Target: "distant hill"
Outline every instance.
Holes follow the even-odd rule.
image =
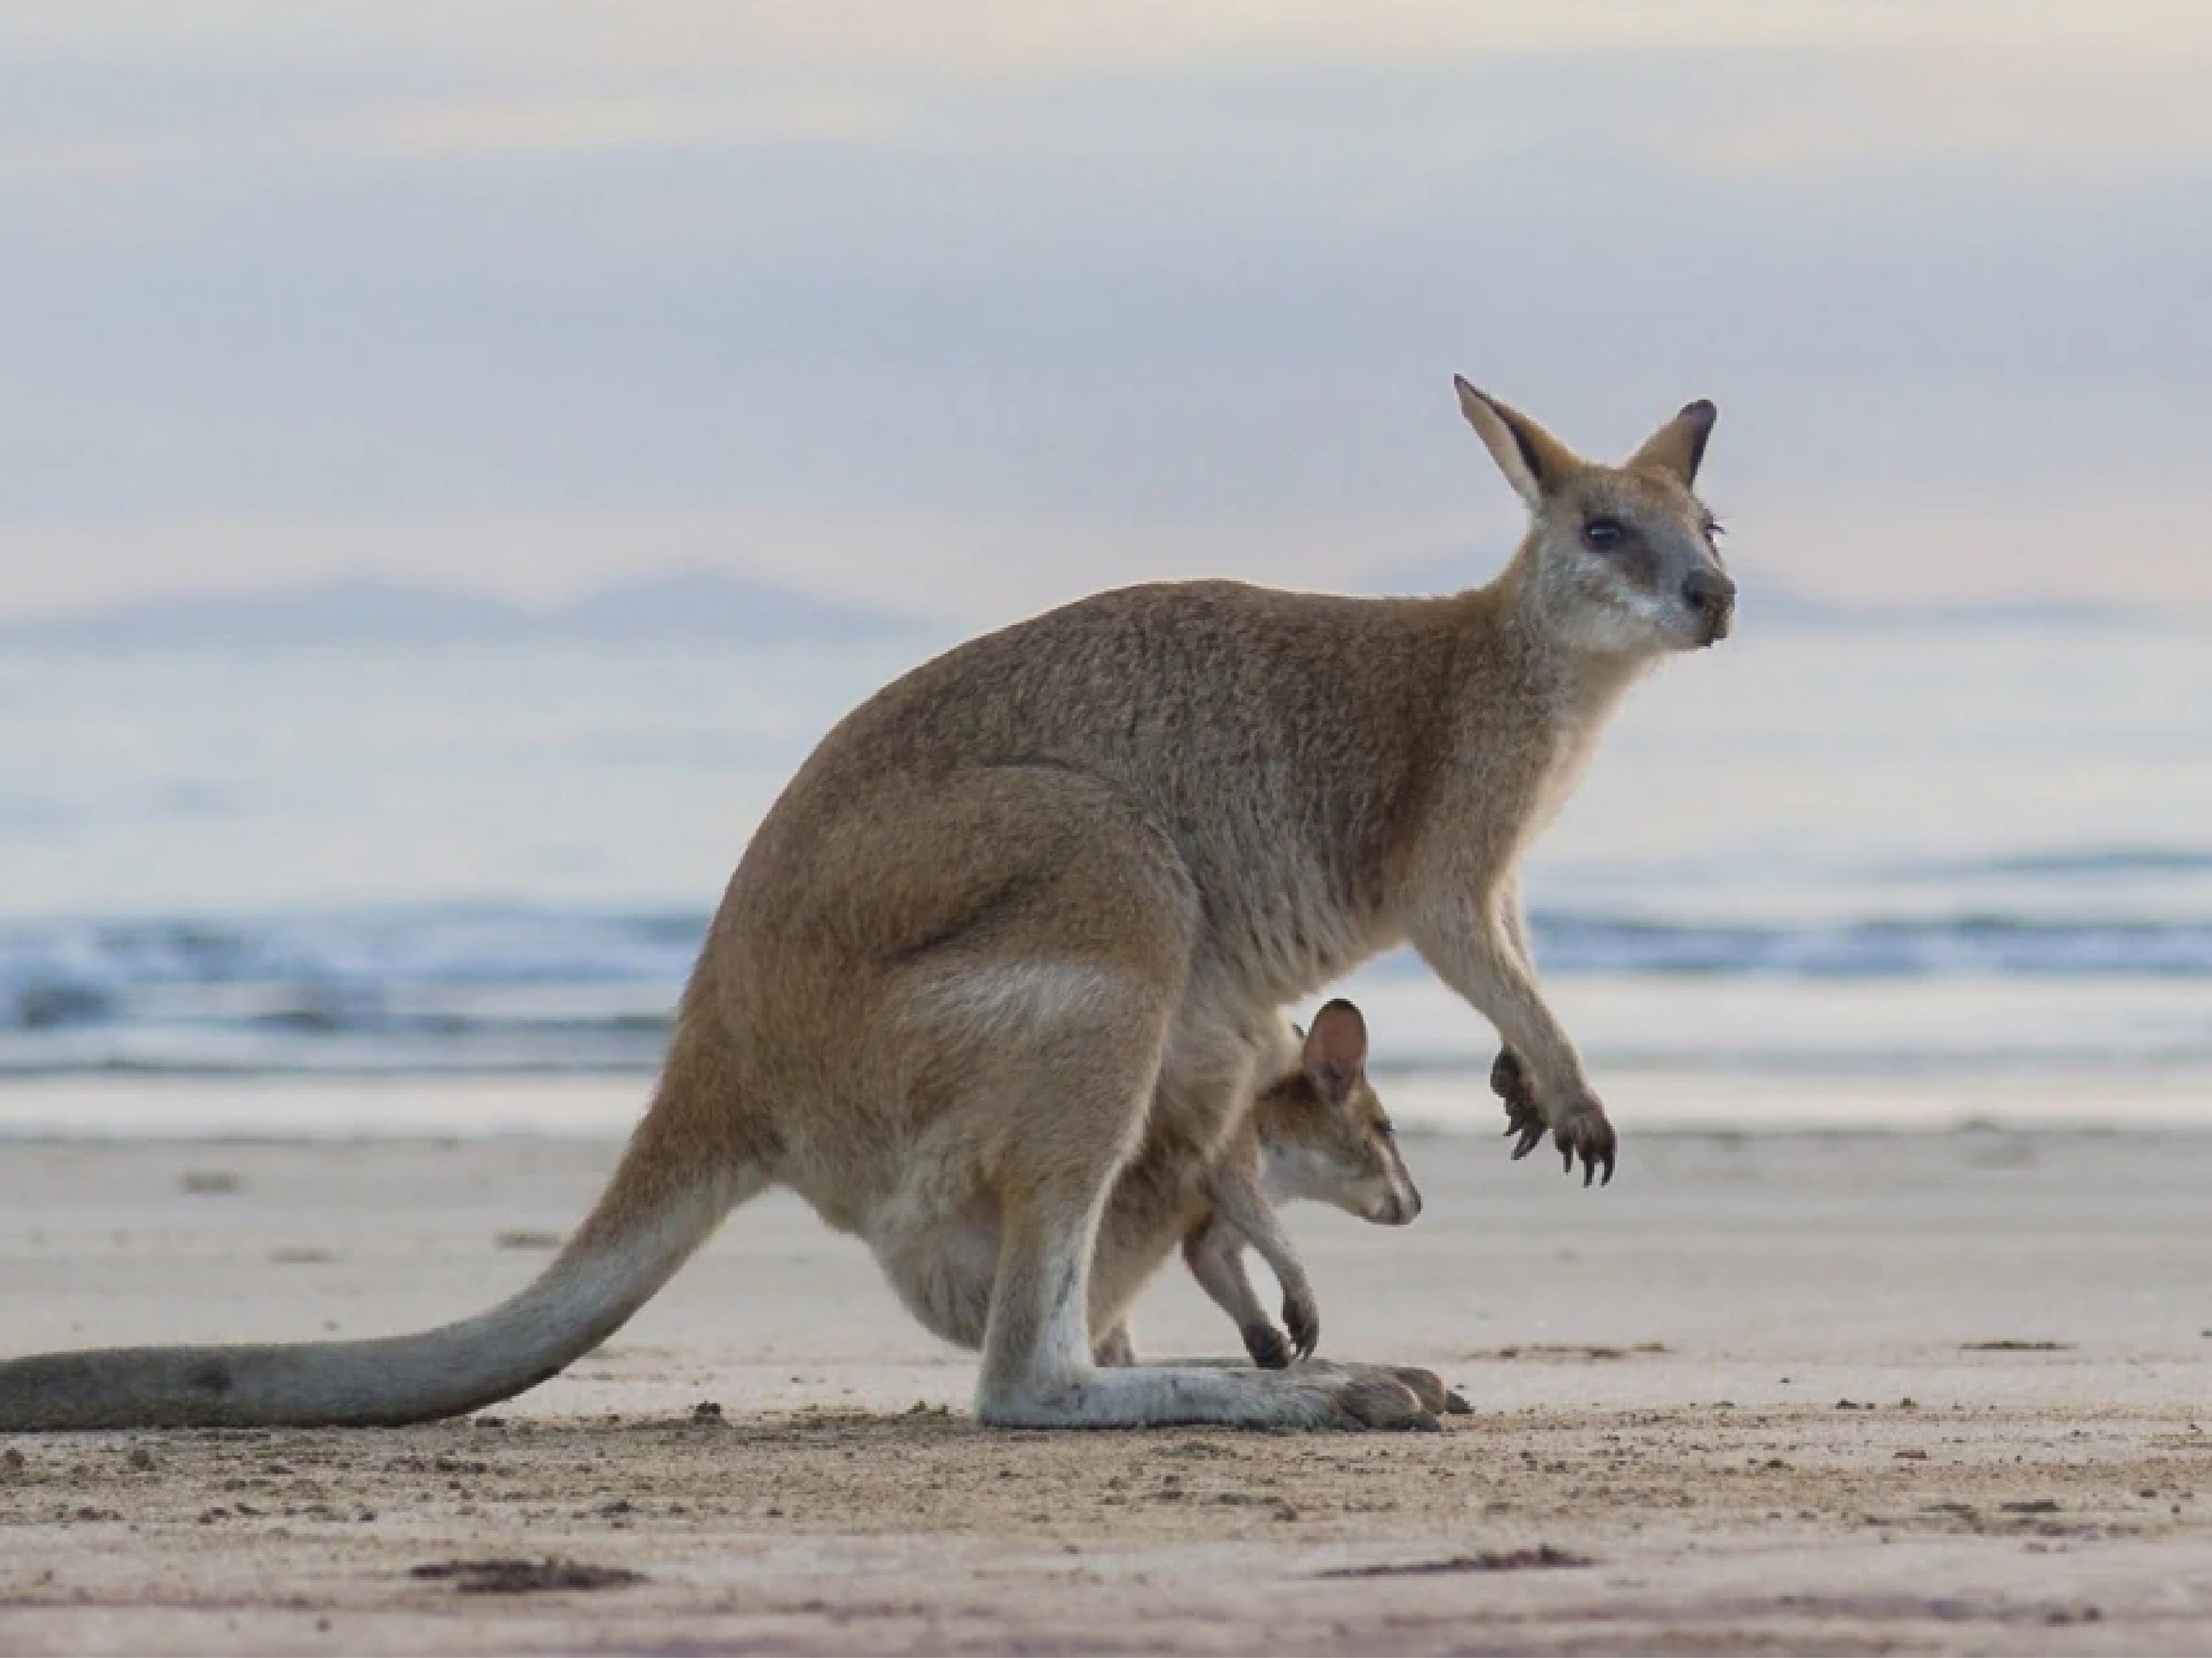
[[[644,577],[599,590],[538,620],[539,630],[564,636],[610,640],[696,639],[754,641],[841,640],[912,630],[914,619],[890,611],[848,604],[708,570],[694,569]]]
[[[1771,577],[1737,571],[1744,621],[1794,628],[1854,629],[2059,628],[2092,629],[2141,628],[2191,619],[2190,611],[2176,616],[2118,604],[2087,599],[2019,599],[1978,603],[1846,604],[1820,598]],[[1365,584],[1368,591],[1382,593],[1438,593],[1456,591],[1486,580],[1493,568],[1468,556],[1445,555],[1398,568]]]
[[[427,584],[356,577],[298,589],[259,593],[171,596],[0,623],[0,641],[93,644],[434,644],[566,639],[598,641],[841,642],[891,636],[916,629],[915,619],[890,610],[845,604],[710,569],[660,573],[615,584],[551,610],[534,610],[479,593]]]

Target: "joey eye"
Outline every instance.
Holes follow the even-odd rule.
[[[1582,537],[1586,545],[1595,551],[1604,552],[1617,550],[1626,538],[1626,530],[1616,519],[1598,517],[1587,520],[1582,528]]]

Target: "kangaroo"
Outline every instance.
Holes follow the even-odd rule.
[[[492,1309],[427,1332],[352,1342],[67,1351],[0,1363],[0,1430],[174,1425],[397,1424],[459,1414],[526,1390],[605,1339],[658,1290],[735,1205],[779,1182],[869,1246],[906,1304],[932,1327],[981,1328],[977,1417],[1001,1426],[1096,1427],[1189,1422],[1291,1428],[1431,1426],[1443,1384],[1427,1371],[1311,1362],[1283,1370],[1179,1365],[1098,1367],[1093,1351],[1180,1238],[1182,1206],[1134,1200],[1215,1167],[1239,1124],[1285,1006],[1404,942],[1498,1030],[1527,1100],[1570,1171],[1613,1173],[1616,1136],[1571,1041],[1543,999],[1526,944],[1515,872],[1521,853],[1559,806],[1623,692],[1658,659],[1722,639],[1735,601],[1693,485],[1716,411],[1691,403],[1617,467],[1583,460],[1529,417],[1457,380],[1460,409],[1531,514],[1517,552],[1489,585],[1446,598],[1357,599],[1213,581],[1145,585],[1094,595],[966,642],[907,673],[848,714],[805,761],[744,849],[683,994],[655,1093],[598,1204],[539,1278]]]
[[[1364,1017],[1352,1003],[1339,998],[1321,1010],[1310,1035],[1290,1025],[1259,1075],[1268,1078],[1214,1165],[1194,1181],[1187,1168],[1161,1168],[1153,1179],[1124,1178],[1111,1203],[1117,1215],[1174,1213],[1186,1263],[1207,1294],[1236,1321],[1255,1363],[1275,1370],[1312,1354],[1319,1338],[1319,1305],[1296,1251],[1276,1216],[1275,1205],[1300,1198],[1326,1201],[1375,1223],[1402,1226],[1419,1215],[1421,1201],[1395,1144],[1395,1131],[1364,1074],[1367,1042]],[[1271,1323],[1243,1269],[1241,1254],[1249,1242],[1271,1264],[1285,1292],[1288,1339]],[[1136,1362],[1125,1320],[1098,1339],[1094,1351],[1098,1364],[1126,1366]],[[977,1322],[945,1325],[940,1332],[963,1345],[980,1346],[985,1329]]]
[[[1231,1316],[1255,1363],[1279,1370],[1317,1350],[1320,1306],[1299,1259],[1276,1216],[1279,1205],[1298,1199],[1322,1200],[1376,1224],[1407,1225],[1421,1212],[1421,1199],[1397,1148],[1395,1128],[1364,1075],[1368,1042],[1363,1017],[1352,1003],[1338,999],[1323,1006],[1301,1042],[1297,1066],[1261,1092],[1206,1187],[1210,1208],[1183,1236],[1185,1263],[1211,1298]],[[1267,1261],[1283,1293],[1285,1333],[1273,1325],[1245,1273],[1242,1252],[1248,1242]]]

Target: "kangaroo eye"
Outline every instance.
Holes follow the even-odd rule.
[[[1582,535],[1586,544],[1593,550],[1602,552],[1617,549],[1626,540],[1626,531],[1619,521],[1610,518],[1600,517],[1589,519],[1583,525]]]
[[[1386,1119],[1379,1121],[1376,1126],[1376,1131],[1379,1137],[1386,1140],[1395,1139],[1396,1133],[1395,1126],[1392,1122]]]
[[[1716,542],[1725,534],[1725,525],[1717,519],[1709,519],[1705,525],[1705,532],[1709,542]]]

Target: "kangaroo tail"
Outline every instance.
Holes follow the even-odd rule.
[[[181,1426],[393,1425],[455,1416],[515,1395],[552,1376],[617,1330],[709,1236],[727,1212],[769,1183],[759,1163],[732,1148],[726,1119],[705,1085],[725,1079],[684,1058],[682,1029],[655,1097],[592,1212],[541,1278],[489,1311],[421,1333],[380,1339],[286,1345],[125,1348],[44,1354],[0,1363],[0,1432]]]

